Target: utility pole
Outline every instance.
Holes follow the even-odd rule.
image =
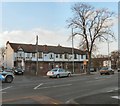
[[[110,48],[110,43],[111,43],[113,42],[108,40],[107,44],[108,42],[108,67],[111,68],[110,57],[110,49],[109,46]]]
[[[73,27],[72,29],[72,58],[73,62],[72,60],[73,68],[73,74],[75,70],[74,69],[74,48],[73,35]]]
[[[110,67],[109,61],[110,63],[109,52],[109,40],[108,42],[108,67]]]
[[[38,34],[36,37],[36,55],[37,53],[36,62],[36,76],[38,73]]]

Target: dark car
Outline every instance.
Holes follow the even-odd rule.
[[[15,68],[14,70],[14,74],[21,75],[23,75],[24,74],[24,70],[21,68]]]
[[[101,75],[104,74],[111,75],[109,74],[114,74],[114,70],[110,68],[106,67],[104,67],[100,69],[100,73]]]
[[[117,71],[120,72],[120,68],[118,68]]]

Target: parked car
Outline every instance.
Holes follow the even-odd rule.
[[[66,77],[64,76],[68,77],[71,76],[71,72],[69,71],[67,71],[61,68],[56,68],[52,69],[52,70],[47,72],[47,76],[52,77],[60,78],[61,77]]]
[[[8,68],[0,67],[0,72],[3,71],[9,72],[13,72],[13,70],[11,68],[7,67]]]
[[[12,72],[14,71],[10,68],[4,68],[4,71],[8,72]]]
[[[1,71],[0,74],[2,83],[3,82],[11,83],[13,80],[15,78],[13,73],[4,71]]]
[[[118,68],[117,71],[120,72],[120,68]]]
[[[14,74],[23,75],[24,74],[24,70],[21,68],[15,68],[14,70]]]
[[[110,68],[106,67],[104,67],[100,69],[100,74],[103,75],[101,74],[106,74],[111,75],[109,74],[114,74],[114,70]]]
[[[0,75],[0,81],[4,81],[5,79],[5,78],[1,73]]]
[[[96,69],[91,67],[90,70],[90,72],[96,72]]]

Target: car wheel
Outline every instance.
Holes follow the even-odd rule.
[[[102,73],[99,74],[102,75]]]
[[[60,78],[60,77],[59,73],[57,76],[56,74],[56,78]]]
[[[5,82],[10,83],[13,81],[13,77],[11,76],[7,76],[5,80]]]
[[[69,73],[68,76],[69,77],[72,75]]]

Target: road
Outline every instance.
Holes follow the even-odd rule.
[[[78,98],[82,98],[93,95],[98,95],[103,94],[103,98],[104,97],[104,93],[108,93],[118,91],[118,75],[117,71],[114,75],[100,75],[100,74],[96,72],[91,75],[74,75],[70,77],[61,78],[55,79],[57,78],[49,78],[45,76],[39,76],[17,75],[15,76],[15,80],[11,83],[4,83],[3,82],[2,87],[0,90],[0,94],[1,92],[3,96],[2,97],[3,104],[30,104],[28,103],[35,104],[64,104],[75,103],[75,99],[80,105],[82,99],[78,99]],[[107,100],[108,103],[118,104],[119,96],[118,98],[118,93],[114,93],[116,94],[112,96],[110,94],[110,100]],[[88,100],[86,100],[85,103],[88,104],[95,104],[98,102],[93,101],[92,103]],[[96,100],[98,99],[99,101],[99,97],[96,96]],[[104,101],[105,100],[106,102],[106,98],[101,99]],[[113,102],[111,101],[112,98]]]

